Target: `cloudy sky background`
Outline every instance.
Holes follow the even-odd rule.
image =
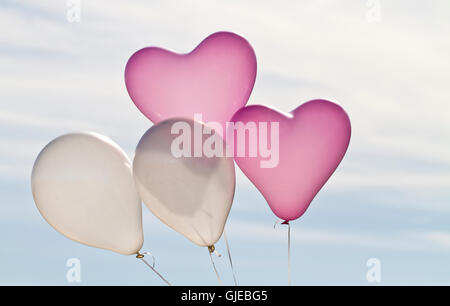
[[[106,135],[122,146],[131,157],[138,140],[151,124],[137,109],[128,96],[123,78],[126,61],[138,48],[153,45],[187,53],[209,34],[221,30],[233,31],[247,38],[255,50],[258,62],[258,76],[249,104],[265,104],[286,112],[313,98],[326,98],[339,103],[347,110],[352,122],[352,139],[345,159],[302,218],[292,223],[292,264],[294,284],[366,284],[367,259],[378,258],[381,262],[382,284],[450,284],[450,91],[450,3],[446,1],[368,1],[364,0],[328,1],[183,1],[155,1],[81,0],[81,23],[69,23],[66,18],[68,8],[65,1],[2,0],[0,7],[0,284],[66,284],[67,258],[81,259],[82,284],[162,284],[150,270],[132,256],[128,257],[78,244],[67,239],[51,228],[38,213],[31,196],[30,175],[35,156],[50,140],[66,132],[90,130]],[[238,173],[238,186],[227,229],[239,284],[283,284],[287,283],[286,228],[273,229],[275,218],[262,197],[242,173]],[[213,285],[217,283],[206,250],[198,247],[154,218],[144,206],[145,249],[156,255],[158,269],[174,284]],[[233,284],[226,257],[218,260],[218,269],[226,284]],[[380,6],[380,20],[373,20],[373,15]],[[217,247],[220,252],[227,253],[221,240]]]

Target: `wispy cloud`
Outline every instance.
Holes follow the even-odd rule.
[[[9,1],[1,14],[1,21],[12,31],[3,31],[0,40],[4,43],[1,80],[5,84],[2,99],[5,106],[0,115],[4,123],[20,123],[37,128],[44,128],[64,122],[65,126],[97,129],[107,123],[109,127],[100,131],[116,134],[113,125],[118,124],[140,132],[144,130],[146,120],[133,106],[126,92],[123,81],[123,70],[126,60],[136,49],[149,44],[161,45],[187,52],[204,36],[215,30],[224,29],[233,30],[247,37],[256,48],[259,65],[259,75],[250,103],[265,103],[286,111],[311,98],[326,97],[339,102],[349,111],[353,125],[353,135],[349,155],[333,180],[337,188],[367,186],[394,186],[399,188],[425,185],[445,188],[450,186],[448,175],[443,173],[422,173],[415,167],[404,169],[387,166],[383,160],[377,159],[368,162],[366,156],[374,153],[383,156],[392,163],[403,160],[403,156],[416,156],[416,165],[431,160],[450,163],[450,145],[445,135],[450,135],[450,128],[446,114],[449,110],[446,86],[450,62],[445,51],[450,45],[444,41],[446,24],[426,32],[413,24],[407,29],[399,19],[407,19],[410,13],[390,4],[383,4],[383,11],[395,10],[397,18],[390,18],[388,13],[380,24],[370,24],[365,21],[366,8],[364,3],[347,3],[337,6],[331,1],[322,1],[316,5],[283,2],[276,6],[260,3],[256,14],[253,3],[191,1],[189,6],[181,9],[171,1],[158,2],[157,8],[145,1],[138,1],[132,5],[117,1],[82,2],[82,23],[70,24],[65,20],[66,8],[64,3],[55,5],[45,1]],[[425,12],[431,16],[440,16],[440,11],[430,6]],[[55,59],[44,55],[56,52],[68,57]],[[50,108],[54,109],[54,115],[44,114]],[[105,103],[111,111],[104,113]],[[181,29],[177,24],[187,21]],[[201,22],[194,16],[204,16]]]
[[[409,250],[419,252],[450,253],[450,233],[441,231],[403,231],[393,232],[388,234],[358,233],[346,231],[339,229],[308,228],[302,227],[297,230],[292,229],[291,238],[291,242],[296,245],[311,245],[332,246],[377,249],[387,249],[393,251],[405,251]],[[232,235],[233,239],[263,243],[280,244],[287,244],[286,232],[287,228],[283,226],[274,229],[273,225],[249,222],[241,222],[233,221],[227,227],[227,231]]]

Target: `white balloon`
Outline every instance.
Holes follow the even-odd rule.
[[[32,190],[35,203],[45,220],[59,232],[73,240],[91,246],[111,250],[125,255],[136,254],[141,248],[143,243],[142,214],[141,202],[135,186],[132,174],[131,163],[120,147],[106,137],[93,133],[75,133],[61,136],[50,142],[40,153],[35,162],[31,178]]]
[[[180,145],[180,139],[186,136],[193,153],[195,148],[194,130],[205,129],[211,132],[205,125],[191,120],[181,119],[170,119],[153,126],[143,135],[137,147],[133,163],[133,173],[138,191],[143,201],[153,214],[167,225],[183,235],[199,246],[213,246],[221,236],[233,201],[235,186],[235,172],[233,159],[229,157],[222,157],[218,156],[208,157],[203,153],[201,157],[176,157],[180,153],[173,150],[181,147],[189,149]],[[180,124],[191,131],[189,135],[178,132],[175,124]],[[216,134],[218,144],[225,148],[224,141]],[[209,135],[201,135],[200,144],[206,144],[205,140]],[[174,127],[174,133],[170,132]]]

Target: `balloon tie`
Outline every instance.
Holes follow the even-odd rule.
[[[221,254],[216,251],[214,245],[210,245],[212,246],[208,246],[209,256],[215,273],[219,283],[219,285],[222,285],[222,282],[218,272],[215,265],[212,255],[214,253],[217,257],[221,257]]]
[[[213,254],[220,258],[222,255],[216,250],[214,245],[210,246],[208,246],[208,251]]]
[[[146,265],[156,274],[168,285],[171,286],[171,283],[168,282],[155,268],[155,257],[149,252],[145,252],[141,253],[137,252],[136,258],[139,259],[144,262],[145,266]],[[152,257],[152,264],[150,264],[144,259],[145,255],[148,255]]]
[[[235,285],[236,286],[237,286],[237,282],[234,269],[233,262],[232,263],[231,253],[228,241],[225,230],[224,232],[224,237],[226,245],[228,256],[232,272]]]
[[[288,285],[291,286],[291,236],[291,229],[289,221],[286,220],[281,223],[282,225],[286,225],[288,226],[287,237],[288,242],[287,246],[288,258]],[[275,229],[277,225],[280,224],[281,220],[277,220],[274,225],[274,227]]]

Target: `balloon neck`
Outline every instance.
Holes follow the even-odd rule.
[[[284,225],[288,225],[289,224],[289,220],[285,220],[285,221],[281,223]]]
[[[221,254],[216,250],[214,245],[210,245],[212,246],[208,246],[208,250],[210,254],[213,254],[217,256],[217,257],[221,257]]]
[[[137,251],[136,255],[137,253],[136,258],[140,259],[144,258],[144,255],[138,252]]]

